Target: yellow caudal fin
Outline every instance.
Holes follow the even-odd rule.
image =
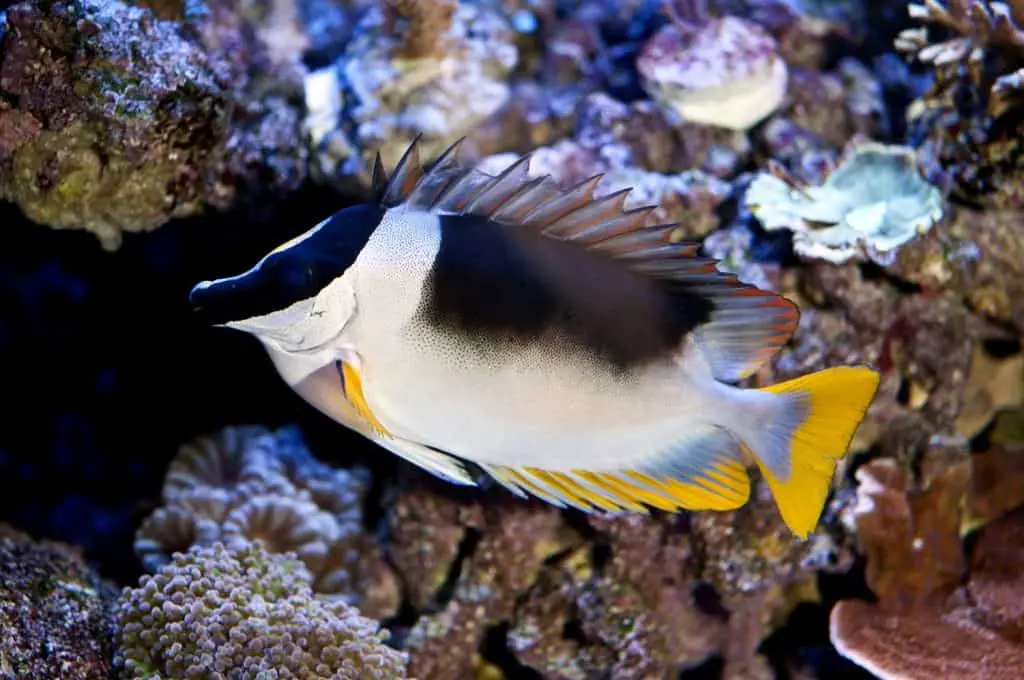
[[[852,438],[874,397],[879,383],[879,374],[866,367],[835,367],[766,388],[758,391],[785,397],[772,403],[773,418],[768,426],[744,439],[770,487],[784,521],[795,534],[804,539],[816,526],[828,495],[836,465],[846,454]]]

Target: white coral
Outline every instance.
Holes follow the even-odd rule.
[[[776,111],[784,101],[788,80],[788,67],[777,53],[775,40],[757,24],[735,17],[727,16],[710,21],[695,32],[685,32],[671,23],[660,29],[646,44],[637,61],[644,88],[659,105],[678,116],[684,121],[742,131],[749,129]]]
[[[866,143],[856,146],[820,186],[800,186],[767,172],[760,173],[751,184],[745,198],[746,204],[767,230],[787,229],[793,232],[795,252],[804,257],[842,263],[863,255],[883,266],[892,264],[900,246],[929,230],[944,214],[941,191],[923,179],[917,167],[914,151],[907,147]]]

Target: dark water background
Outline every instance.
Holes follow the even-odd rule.
[[[269,250],[343,206],[329,191],[308,189],[276,207],[175,222],[148,234],[128,234],[118,252],[104,252],[93,235],[80,231],[59,231],[29,223],[12,205],[0,204],[0,225],[4,238],[0,256],[0,372],[5,406],[0,417],[0,519],[38,537],[53,538],[82,546],[104,575],[122,584],[134,582],[141,570],[132,553],[132,532],[158,499],[165,467],[183,441],[233,424],[254,423],[272,427],[297,422],[317,456],[333,464],[370,463],[375,468],[393,466],[390,456],[306,406],[278,377],[257,341],[236,331],[201,326],[189,315],[188,292],[198,280],[233,274],[250,266]]]

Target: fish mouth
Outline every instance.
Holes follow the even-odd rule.
[[[239,302],[248,296],[246,289],[252,287],[246,285],[236,278],[203,281],[195,285],[189,293],[189,302],[193,316],[202,324],[207,325],[219,326],[246,318],[246,310],[242,309]]]

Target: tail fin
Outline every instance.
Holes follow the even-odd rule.
[[[866,367],[838,367],[827,369],[758,391],[779,396],[771,406],[773,412],[767,427],[744,438],[769,486],[785,522],[795,534],[804,539],[814,529],[822,512],[837,462],[845,456],[851,440],[875,395],[879,382],[879,374]]]

